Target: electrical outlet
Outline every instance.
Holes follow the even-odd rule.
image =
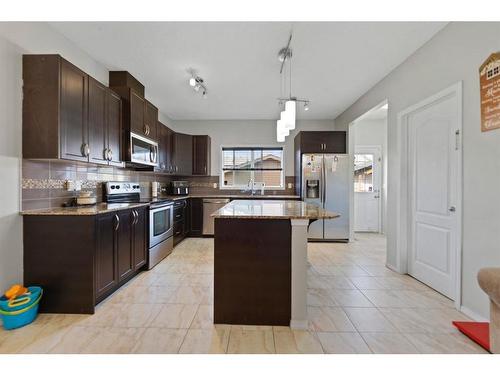
[[[213,183],[213,188],[216,189],[218,188],[218,183]]]
[[[288,188],[288,189],[292,189],[293,187],[293,183],[289,183],[287,184]]]

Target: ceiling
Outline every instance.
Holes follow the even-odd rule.
[[[278,51],[287,44],[289,32],[293,28],[292,50],[293,96],[310,99],[310,111],[298,110],[297,117],[301,119],[333,119],[437,33],[446,23],[432,22],[198,22],[63,22],[50,25],[111,70],[128,70],[146,86],[146,96],[165,114],[175,120],[194,119],[278,119],[280,110],[276,99],[280,94],[280,63],[277,58]],[[188,85],[189,68],[195,69],[208,85],[208,98],[204,99]]]

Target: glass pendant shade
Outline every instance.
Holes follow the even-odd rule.
[[[289,130],[285,128],[283,120],[278,120],[276,130],[277,128],[277,142],[285,142],[285,138],[289,135]]]
[[[285,103],[285,110],[286,111],[282,112],[282,117],[284,113],[284,119],[282,118],[285,122],[285,127],[290,130],[291,130],[295,129],[296,117],[296,103],[294,100],[290,100]]]

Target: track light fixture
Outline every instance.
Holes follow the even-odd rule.
[[[192,75],[189,80],[189,84],[193,89],[196,92],[202,91],[202,95],[206,100],[207,96],[208,90],[204,81],[202,77],[195,75],[192,71]]]

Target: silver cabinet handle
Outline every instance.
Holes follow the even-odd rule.
[[[83,157],[84,156],[88,157],[90,153],[90,148],[88,144],[87,143],[83,143],[81,147],[81,152]]]
[[[133,218],[132,225],[136,225],[138,221],[138,212],[136,210],[132,210],[132,211]]]
[[[455,212],[456,211],[456,207],[455,206],[451,206],[450,208],[449,206],[449,211],[451,212]]]
[[[120,225],[120,220],[118,215],[116,213],[114,217],[115,219],[115,225],[114,230],[117,231]]]

